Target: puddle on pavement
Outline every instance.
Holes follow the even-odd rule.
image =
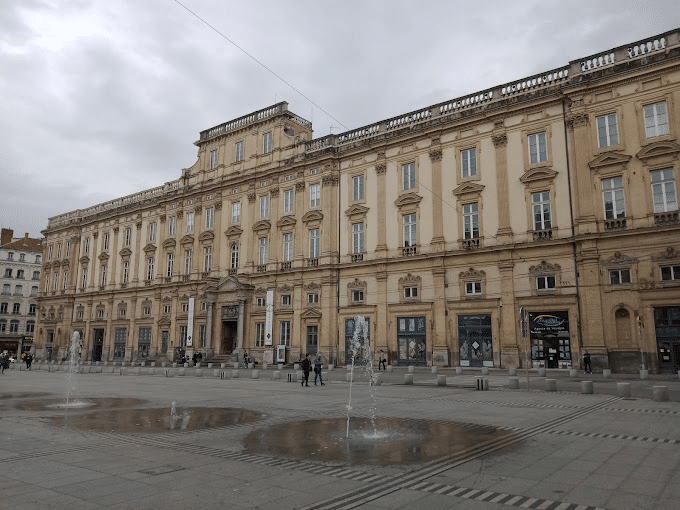
[[[86,411],[70,412],[64,415],[47,418],[55,425],[70,427],[88,431],[122,433],[148,433],[174,431],[190,431],[223,427],[230,425],[249,423],[262,418],[259,413],[245,409],[233,408],[195,407],[170,409],[166,408],[121,409],[100,411],[92,411],[91,407]]]
[[[249,433],[244,443],[247,453],[260,454],[299,459],[362,465],[376,465],[413,464],[427,462],[474,447],[488,441],[511,435],[510,432],[487,426],[474,426],[452,422],[375,418],[375,432],[371,419],[353,418],[350,422],[350,432],[347,440],[347,418],[304,421],[276,425]]]
[[[69,408],[74,410],[79,409],[87,410],[98,409],[107,409],[133,407],[145,405],[147,401],[142,399],[132,398],[95,398],[80,397],[69,400]],[[66,407],[66,398],[39,399],[33,399],[23,400],[16,398],[5,401],[0,401],[0,409],[6,410],[11,409],[15,410],[38,411],[51,411],[64,410]]]

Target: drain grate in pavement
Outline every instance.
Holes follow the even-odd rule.
[[[141,473],[153,476],[161,475],[164,474],[183,470],[186,468],[178,466],[166,465],[168,466],[162,466],[139,471]]]

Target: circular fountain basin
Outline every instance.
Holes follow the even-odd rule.
[[[81,397],[83,398],[72,399],[67,403],[64,398],[13,400],[0,402],[0,409],[14,409],[30,411],[40,411],[49,410],[53,411],[64,410],[85,410],[93,408],[102,409],[108,409],[132,407],[145,405],[148,401],[135,398],[115,398],[107,397],[91,398]]]
[[[50,417],[50,421],[55,424],[90,431],[120,433],[149,433],[175,431],[190,431],[222,427],[253,422],[261,418],[259,413],[245,409],[231,408],[197,407],[177,408],[173,411],[169,407],[159,408],[121,409],[79,413],[74,415]]]
[[[347,434],[347,418],[334,418],[279,424],[250,433],[245,440],[246,452],[252,453],[333,463],[385,466],[399,464],[415,464],[433,460],[471,448],[491,440],[510,435],[510,432],[487,426],[475,426],[453,422],[383,418],[376,418],[373,422],[367,418],[351,418],[348,439]]]

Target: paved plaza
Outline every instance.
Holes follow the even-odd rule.
[[[545,378],[532,371],[528,390],[525,372],[519,371],[520,389],[509,389],[507,370],[491,370],[488,391],[475,390],[477,371],[456,374],[455,369],[415,369],[412,386],[403,384],[406,367],[382,374],[382,385],[370,387],[360,370],[351,391],[351,414],[356,423],[368,423],[374,413],[379,430],[389,422],[412,432],[383,443],[379,448],[343,440],[350,391],[344,367],[325,373],[326,386],[303,387],[286,379],[294,371],[284,369],[275,380],[274,369],[260,370],[256,380],[250,370],[240,370],[236,379],[229,369],[216,378],[214,369],[194,370],[130,370],[76,374],[75,399],[98,404],[81,410],[54,406],[64,400],[67,377],[64,371],[21,370],[19,364],[0,377],[0,465],[3,489],[1,508],[22,509],[294,509],[493,509],[516,508],[551,509],[676,509],[680,507],[680,382],[677,375],[639,377],[549,373],[558,391],[546,391]],[[463,433],[446,438],[452,450],[444,450],[441,436],[453,421]],[[669,400],[655,401],[653,386],[666,386]],[[616,386],[621,382],[630,382],[631,397],[620,397]],[[593,394],[581,393],[581,380],[593,381]],[[160,425],[159,429],[144,430],[146,420]],[[446,386],[437,386],[437,376],[446,375]],[[330,427],[337,427],[324,438],[315,437]],[[468,438],[455,445],[455,437]],[[191,427],[200,419],[205,426]]]

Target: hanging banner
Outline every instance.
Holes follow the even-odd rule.
[[[193,328],[194,316],[194,297],[189,297],[189,306],[187,324],[187,341],[186,343],[187,347],[192,347]]]
[[[265,345],[269,346],[273,345],[272,338],[273,309],[274,291],[272,290],[267,290],[266,309],[265,337],[264,340]]]

